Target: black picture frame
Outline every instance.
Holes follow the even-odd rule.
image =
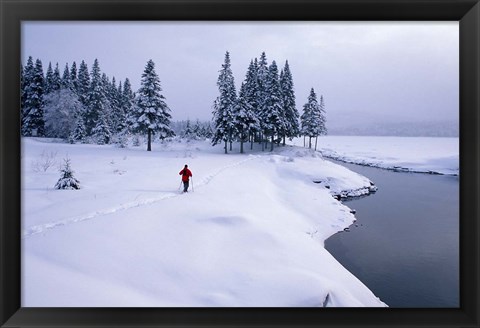
[[[370,327],[479,327],[479,275],[479,171],[480,39],[480,4],[477,0],[222,0],[46,0],[0,0],[1,30],[0,73],[0,176],[0,323],[1,327]],[[460,307],[450,309],[398,309],[344,308],[321,309],[307,308],[21,308],[21,257],[20,142],[19,101],[21,36],[20,23],[25,20],[252,20],[271,20],[389,21],[460,21],[460,253]]]

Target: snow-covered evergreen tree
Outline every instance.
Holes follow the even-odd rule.
[[[25,102],[25,106],[22,117],[22,135],[27,136],[44,136],[45,131],[44,112],[44,79],[42,63],[38,58],[32,71],[30,63],[30,56],[28,64],[27,62],[28,75],[26,75]]]
[[[317,95],[312,87],[308,98],[308,102],[304,105],[303,112],[301,119],[301,132],[303,136],[309,137],[309,148],[311,148],[311,139],[315,137],[316,138],[320,135],[326,133],[326,129],[324,123],[322,126],[322,122],[325,123],[324,116],[324,112],[323,114],[319,102],[318,104]]]
[[[109,144],[112,138],[112,135],[108,121],[108,116],[106,108],[101,109],[98,114],[98,119],[97,119],[95,128],[92,130],[92,134],[94,139],[97,144],[101,145],[105,144]]]
[[[257,112],[257,116],[259,120],[261,129],[261,142],[266,132],[266,128],[265,124],[266,120],[266,103],[267,95],[266,86],[268,74],[268,64],[265,52],[262,52],[259,60],[257,66],[257,95],[256,97],[258,105]],[[262,142],[262,150],[264,150],[264,143]]]
[[[155,65],[153,60],[149,60],[142,75],[141,86],[138,92],[135,109],[132,111],[133,121],[132,129],[137,132],[147,133],[148,140],[147,147],[147,151],[151,151],[152,134],[157,133],[161,140],[174,135],[173,131],[170,127],[170,122],[171,118],[170,111],[165,101],[165,97],[161,93],[160,79],[155,71]]]
[[[67,63],[64,69],[64,70],[61,81],[61,88],[68,89],[72,89],[71,79],[69,65],[68,67],[68,63]]]
[[[93,135],[93,129],[97,127],[97,124],[99,120],[99,116],[102,111],[104,115],[105,124],[107,124],[107,117],[105,111],[106,111],[107,103],[104,86],[98,60],[95,59],[92,69],[90,77],[91,82],[89,88],[87,98],[87,103],[85,115],[85,124],[87,135]]]
[[[70,75],[71,89],[76,93],[77,93],[78,87],[78,80],[76,64],[77,63],[73,62],[70,71]]]
[[[135,103],[135,95],[132,90],[130,82],[127,77],[123,85],[123,89],[121,95],[121,102],[122,112],[124,116],[121,123],[123,126],[122,130],[129,131],[132,123],[129,119],[133,110]]]
[[[279,79],[278,68],[275,61],[272,61],[272,64],[270,65],[265,86],[265,94],[263,118],[264,128],[265,135],[271,137],[271,151],[273,151],[274,139],[276,135],[281,135],[285,130],[285,123],[283,119],[283,104],[280,83]]]
[[[182,133],[182,137],[186,139],[188,141],[195,138],[195,136],[192,128],[190,122],[189,118],[186,123],[186,125],[184,130]]]
[[[44,90],[45,94],[47,94],[53,91],[53,87],[54,75],[53,70],[51,64],[51,62],[49,62],[49,63],[46,74],[45,81],[45,85]]]
[[[244,83],[243,93],[241,89],[241,96],[243,96],[246,106],[247,110],[249,111],[248,115],[251,119],[248,129],[248,133],[251,143],[251,149],[253,149],[254,136],[261,131],[261,125],[260,120],[258,98],[257,100],[258,92],[257,73],[258,69],[257,65],[258,65],[257,61],[251,60],[250,64],[248,68]]]
[[[62,189],[75,190],[80,189],[80,181],[75,178],[73,174],[74,172],[71,168],[70,160],[71,159],[68,158],[64,159],[64,166],[60,169],[61,174],[60,178],[55,185],[55,189]]]
[[[213,120],[214,126],[214,133],[212,141],[212,145],[216,145],[222,141],[225,143],[225,153],[227,153],[227,142],[232,142],[235,135],[235,129],[234,113],[236,102],[236,92],[233,74],[231,69],[230,56],[227,50],[217,82],[220,94],[214,102]]]
[[[280,82],[282,95],[283,105],[283,110],[285,117],[285,123],[286,125],[285,134],[283,137],[283,142],[285,145],[285,137],[287,137],[291,140],[296,137],[300,134],[299,117],[299,113],[296,107],[295,98],[293,79],[288,62],[287,60],[284,67],[281,73],[280,78]]]
[[[255,114],[253,106],[248,102],[246,94],[246,84],[242,83],[239,95],[236,102],[235,112],[235,118],[234,120],[236,124],[235,129],[237,132],[237,136],[240,142],[240,153],[244,153],[244,142],[249,140],[247,138],[255,132],[259,130],[259,122]]]
[[[192,129],[193,134],[196,139],[200,139],[204,138],[204,137],[201,125],[199,119],[197,119],[193,128]]]
[[[78,75],[78,82],[77,93],[79,97],[80,102],[86,107],[88,103],[88,94],[90,87],[90,78],[88,68],[86,63],[82,60],[82,61],[79,68]]]
[[[76,117],[75,118],[75,126],[69,137],[69,141],[75,143],[73,142],[78,142],[85,143],[86,141],[86,134],[84,122],[82,113],[78,113]]]
[[[56,65],[55,69],[53,73],[52,80],[50,84],[50,92],[59,90],[61,88],[62,82],[58,63],[56,63]]]

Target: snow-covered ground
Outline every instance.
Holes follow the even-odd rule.
[[[369,192],[371,185],[369,179],[323,159],[320,153],[294,146],[278,147],[273,153],[248,150],[247,154],[231,153],[225,156],[221,145],[212,148],[208,142],[187,142],[155,143],[152,152],[146,152],[145,146],[122,149],[114,146],[74,145],[26,137],[22,142],[22,307],[51,306],[135,307],[204,306],[328,306],[369,307],[386,306],[368,288],[338,263],[324,248],[324,240],[347,227],[356,219],[349,209],[332,196],[339,194],[357,195]],[[66,157],[70,158],[74,176],[81,182],[81,190],[57,190],[53,188],[60,175],[58,167]],[[179,172],[186,163],[193,173],[193,184],[188,194],[181,194]]]
[[[393,170],[426,173],[431,173],[453,175],[459,175],[459,138],[408,137],[382,137],[360,136],[323,136],[318,139],[317,148],[324,156],[342,161],[347,162]],[[291,144],[298,145],[303,147],[303,138],[299,138],[294,140]],[[315,140],[312,141],[314,146]]]

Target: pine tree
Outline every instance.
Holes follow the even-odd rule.
[[[282,95],[283,105],[283,110],[285,117],[286,130],[283,139],[283,143],[285,146],[285,137],[287,137],[291,140],[296,137],[300,134],[299,119],[299,113],[296,107],[295,100],[294,87],[292,75],[289,66],[288,62],[287,60],[280,76],[280,82]]]
[[[69,137],[70,141],[84,143],[86,140],[86,134],[84,122],[81,113],[77,113],[79,114],[75,117],[75,127],[70,136]]]
[[[263,139],[266,132],[266,128],[265,124],[266,120],[266,107],[267,95],[266,86],[268,74],[268,64],[265,52],[262,52],[260,59],[257,66],[257,97],[256,95],[258,106],[258,112],[257,116],[259,120],[261,129],[261,136],[260,140],[262,143],[262,150],[264,150],[264,146]]]
[[[104,86],[102,82],[102,76],[100,70],[99,64],[97,59],[95,59],[92,69],[90,77],[91,81],[87,96],[87,103],[85,115],[85,126],[87,135],[92,135],[93,129],[97,127],[97,124],[99,120],[99,116],[101,112],[105,112],[106,108],[106,98]],[[106,120],[107,118],[105,114],[105,124],[107,123]]]
[[[148,138],[147,151],[151,151],[152,134],[157,132],[161,140],[162,139],[173,136],[174,133],[170,127],[170,118],[171,120],[170,110],[165,102],[165,98],[161,93],[160,79],[159,78],[155,71],[155,65],[153,60],[149,60],[142,75],[141,86],[138,93],[135,109],[132,113],[133,117],[133,123],[132,127],[135,131],[140,132],[147,133]]]
[[[46,74],[45,82],[45,86],[44,90],[45,94],[48,94],[53,91],[53,87],[54,75],[53,70],[51,64],[51,62],[49,62],[49,63]]]
[[[80,102],[85,106],[87,106],[88,100],[88,93],[90,86],[90,78],[88,70],[86,63],[82,60],[78,73],[78,82],[77,93],[79,97]]]
[[[237,99],[235,110],[235,120],[236,125],[235,129],[237,132],[240,143],[240,153],[244,153],[244,149],[243,145],[245,141],[247,141],[249,136],[259,129],[259,123],[252,106],[247,100],[246,91],[246,84],[242,83],[239,95]]]
[[[200,139],[204,137],[202,129],[200,123],[201,122],[197,119],[195,124],[192,130],[193,134],[196,139]]]
[[[301,129],[302,135],[309,137],[309,148],[311,148],[311,140],[314,136],[316,138],[322,134],[327,132],[324,125],[322,127],[322,111],[318,102],[316,93],[312,87],[308,98],[308,102],[304,106],[303,113],[301,117]]]
[[[258,65],[257,60],[251,60],[250,64],[247,71],[243,93],[242,95],[246,104],[247,110],[249,111],[248,115],[252,118],[248,128],[248,132],[251,143],[250,149],[253,149],[254,136],[261,131],[261,127],[259,111],[259,105],[257,97],[258,93],[257,73],[258,69]]]
[[[27,64],[28,74],[28,78],[26,75],[26,82],[27,84],[25,90],[25,107],[22,118],[22,135],[27,136],[44,136],[45,132],[44,112],[44,103],[43,99],[44,93],[44,80],[42,63],[38,58],[32,72],[30,64],[34,61],[29,60]]]
[[[26,95],[25,88],[26,90],[25,73],[24,68],[22,64],[20,66],[20,74],[21,84],[20,89],[21,95],[20,118],[22,123],[23,121],[23,113],[25,106],[25,101]]]
[[[24,120],[28,113],[27,108],[27,104],[29,101],[29,94],[31,86],[33,80],[34,70],[33,57],[29,56],[27,63],[23,71],[23,83],[22,94],[21,105],[22,103],[20,117],[21,115],[21,122],[22,128],[21,126],[22,135],[25,135],[24,126]]]
[[[129,119],[133,110],[135,103],[135,95],[132,91],[130,82],[128,78],[126,78],[124,83],[123,85],[123,89],[121,95],[121,102],[122,112],[124,116],[122,120],[124,126],[122,130],[124,130],[128,132],[132,123]]]
[[[220,94],[214,102],[213,120],[214,124],[214,135],[212,141],[212,145],[215,145],[224,140],[225,145],[225,153],[227,153],[227,142],[232,142],[235,132],[234,128],[235,124],[234,119],[234,109],[236,102],[236,92],[233,74],[231,69],[230,56],[228,50],[225,55],[224,63],[220,72],[217,82]]]
[[[67,63],[64,69],[64,70],[61,81],[61,88],[68,89],[72,89],[71,79],[70,75],[70,71]]]
[[[275,135],[281,134],[285,129],[285,124],[283,120],[283,104],[277,65],[275,61],[272,61],[272,63],[269,67],[269,71],[265,86],[265,94],[263,118],[265,134],[271,137],[271,152],[273,149]]]
[[[60,77],[60,72],[59,67],[57,62],[56,67],[53,73],[52,80],[50,86],[50,92],[60,90],[62,82],[61,75]]]
[[[112,134],[108,122],[107,114],[105,109],[104,109],[100,111],[99,110],[98,117],[95,127],[92,131],[93,136],[97,144],[101,145],[105,144],[109,144],[112,138]]]
[[[63,167],[62,167],[60,171],[62,175],[55,185],[55,189],[62,189],[75,190],[80,189],[80,182],[73,175],[74,171],[71,168],[70,164],[70,160],[71,159],[68,158],[64,159],[64,163],[65,162]]]
[[[70,77],[71,87],[72,91],[73,91],[78,94],[78,80],[76,64],[77,63],[73,62],[70,71]]]
[[[187,141],[191,140],[194,136],[194,134],[191,126],[190,121],[191,120],[187,119],[186,125],[184,130],[182,134],[183,138],[187,139]]]

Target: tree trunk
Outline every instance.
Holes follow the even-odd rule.
[[[260,139],[260,141],[262,145],[262,151],[266,150],[265,149],[265,145],[263,139],[263,134],[262,132]]]
[[[253,150],[254,136],[252,133],[251,137],[250,146],[251,150]]]
[[[273,151],[274,147],[274,134],[272,134],[271,139],[271,147],[270,151]]]
[[[283,139],[283,146],[287,145],[286,144],[286,137],[284,134]]]
[[[311,149],[311,141],[312,137],[310,135],[309,140],[309,149]]]
[[[318,136],[316,136],[315,143],[315,152],[317,150],[317,146]]]
[[[245,136],[241,135],[240,146],[240,153],[244,153],[243,145],[244,143],[244,137]]]
[[[227,154],[227,142],[225,139],[224,151],[225,149],[225,154]]]
[[[306,137],[304,134],[304,149],[306,146]]]
[[[151,151],[151,138],[152,130],[150,129],[148,129],[148,140],[147,147],[147,151]]]
[[[232,151],[232,141],[230,141],[230,151]]]

